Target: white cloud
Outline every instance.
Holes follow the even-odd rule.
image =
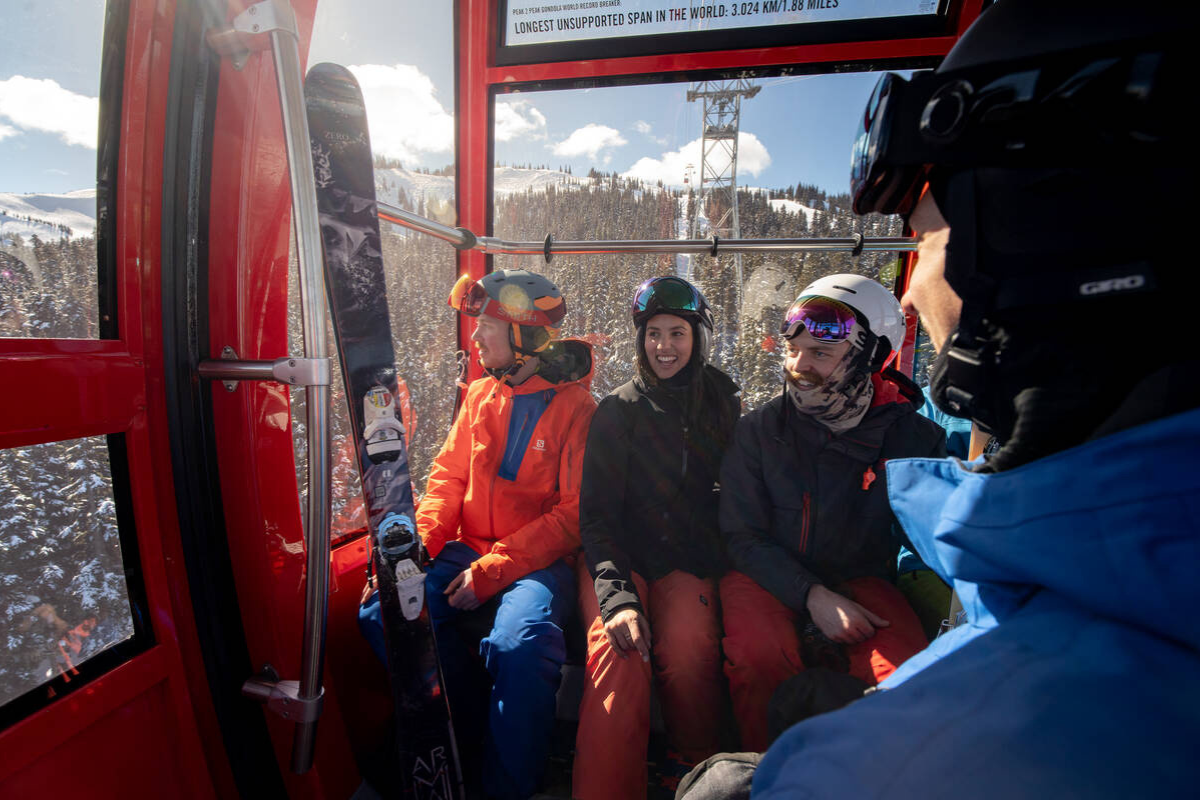
[[[13,136],[18,135],[19,131],[16,129],[2,123],[0,123],[0,141]]]
[[[665,146],[668,141],[666,137],[660,137],[653,135],[653,129],[650,124],[642,120],[639,120],[634,123],[634,129],[639,133],[645,136],[655,143],[661,146]]]
[[[14,135],[18,129],[51,133],[60,137],[65,143],[95,149],[97,145],[97,133],[99,114],[99,98],[77,94],[61,87],[55,80],[30,78],[19,75],[0,81],[0,117],[7,118],[17,129],[0,123],[0,139]]]
[[[367,108],[369,129],[373,152],[411,164],[425,154],[454,152],[454,118],[438,101],[432,81],[415,66],[403,64],[387,65],[368,64],[349,67],[361,86]]]
[[[693,165],[693,184],[699,186],[701,165],[701,139],[695,139],[678,150],[665,153],[659,158],[642,157],[623,173],[623,177],[633,178],[652,184],[660,180],[668,186],[682,186],[687,165]],[[766,148],[754,134],[741,130],[738,139],[738,167],[739,185],[744,185],[743,176],[757,176],[771,164],[771,158]],[[724,151],[719,145],[710,149],[710,156],[719,159]],[[724,163],[718,161],[715,165],[716,169],[728,168],[727,158]]]
[[[546,117],[535,107],[526,100],[500,100],[495,103],[495,141],[510,141],[518,137],[540,139],[545,137]]]
[[[605,154],[601,157],[602,151],[627,144],[627,140],[613,127],[589,123],[570,134],[565,140],[554,145],[551,151],[556,155],[566,157],[576,157],[585,155],[593,161],[600,161],[606,165],[611,159],[611,154]]]

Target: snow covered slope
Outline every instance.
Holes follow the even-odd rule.
[[[6,239],[16,234],[27,240],[35,234],[43,240],[53,240],[91,236],[94,232],[96,195],[95,189],[85,189],[62,194],[22,194],[0,193],[0,238]]]
[[[85,189],[62,194],[22,194],[0,193],[0,238],[8,238],[16,234],[27,240],[34,234],[44,240],[56,240],[65,236],[75,238],[93,235],[95,224],[95,189]],[[375,170],[377,197],[383,202],[399,206],[401,191],[414,206],[423,201],[430,216],[442,216],[436,209],[450,207],[454,191],[454,176],[416,172],[401,168],[385,168]],[[494,172],[494,188],[498,197],[530,191],[541,192],[551,186],[574,189],[587,185],[589,180],[556,170],[497,167]],[[792,200],[773,199],[768,201],[774,210],[797,215],[803,214],[810,225],[815,210]],[[702,235],[707,232],[707,222],[701,215],[700,226]],[[687,238],[686,231],[679,231],[680,238]],[[681,198],[681,218],[683,208],[686,198]]]
[[[401,189],[414,204],[423,199],[428,204],[435,201],[440,204],[450,203],[454,189],[454,176],[437,175],[415,172],[402,168],[384,168],[375,170],[377,196],[380,201],[396,205]],[[574,188],[587,184],[587,178],[583,179],[555,170],[497,167],[494,171],[494,190],[497,195],[502,196],[529,191],[540,192],[553,185],[559,188]]]
[[[793,200],[785,199],[772,199],[768,201],[772,209],[776,211],[797,215],[804,214],[806,219],[806,224],[811,225],[813,216],[816,212],[813,208],[803,205]]]

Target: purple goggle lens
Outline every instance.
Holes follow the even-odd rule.
[[[799,298],[788,310],[780,330],[782,335],[789,339],[798,334],[802,325],[815,340],[826,342],[840,342],[848,339],[857,321],[855,313],[849,306],[834,299],[818,296]]]

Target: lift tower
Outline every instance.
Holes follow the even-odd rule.
[[[762,88],[748,79],[696,82],[687,92],[688,102],[703,100],[702,150],[699,187],[695,187],[698,207],[694,210],[692,238],[701,238],[698,211],[703,211],[708,223],[708,233],[723,239],[740,238],[737,195],[737,160],[741,98],[752,99]],[[731,308],[725,308],[721,349],[730,348],[738,330],[743,280],[741,254],[734,257],[734,295]]]

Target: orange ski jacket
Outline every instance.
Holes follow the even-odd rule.
[[[481,603],[524,576],[579,550],[579,488],[587,434],[596,404],[588,389],[592,368],[590,345],[578,340],[561,340],[566,357],[544,367],[515,388],[488,376],[473,381],[446,441],[435,460],[417,514],[417,526],[429,555],[435,558],[447,542],[458,540],[483,555],[471,567],[474,592]],[[554,366],[563,362],[577,365],[565,373]]]

